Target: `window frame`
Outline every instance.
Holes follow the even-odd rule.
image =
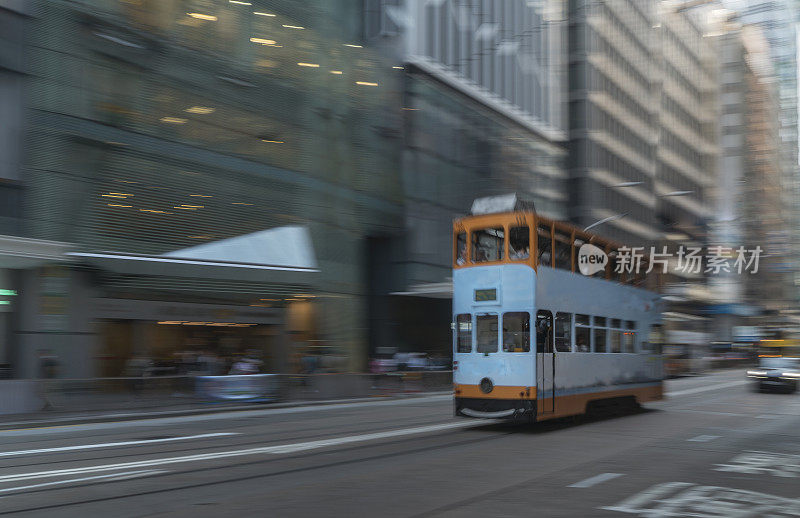
[[[456,315],[454,320],[455,324],[454,337],[454,349],[456,353],[465,354],[473,352],[474,346],[474,335],[473,328],[474,330],[473,315],[470,313],[461,313]],[[461,351],[461,334],[459,318],[463,316],[469,316],[469,350],[465,351]]]
[[[473,326],[474,332],[474,352],[486,355],[499,352],[500,340],[500,322],[501,322],[499,313],[495,312],[483,312],[479,313],[475,313]],[[479,341],[480,336],[479,331],[479,320],[486,317],[494,317],[496,326],[495,337],[494,350],[490,351],[482,350],[483,345]]]
[[[502,352],[507,353],[512,353],[516,354],[523,353],[529,353],[531,350],[531,328],[530,324],[531,316],[530,312],[526,311],[507,311],[501,314],[502,338]],[[527,331],[522,330],[523,343],[522,350],[508,350],[506,347],[506,316],[510,314],[525,315],[527,318]],[[527,332],[527,344],[525,344],[525,333]]]

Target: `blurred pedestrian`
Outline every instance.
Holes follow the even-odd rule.
[[[47,410],[51,409],[55,406],[52,401],[50,396],[53,382],[51,381],[57,377],[59,365],[56,355],[47,349],[39,349],[37,352],[39,387],[39,395],[43,402],[42,410]]]

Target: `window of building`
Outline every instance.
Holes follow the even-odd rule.
[[[556,352],[571,352],[571,314],[559,312],[560,313],[556,313],[555,326],[555,346]]]
[[[527,312],[508,312],[503,315],[503,352],[530,352],[530,314]]]
[[[470,314],[459,314],[456,318],[456,350],[460,353],[469,353],[472,349],[472,319]]]
[[[537,227],[537,234],[538,264],[546,266],[552,266],[552,242],[551,229],[550,225],[540,224]]]
[[[473,262],[486,262],[499,261],[503,259],[504,239],[504,231],[502,227],[477,230],[472,232],[472,254],[471,258]]]
[[[498,314],[478,314],[476,317],[476,334],[477,352],[482,353],[488,353],[497,352],[498,348]]]
[[[455,263],[459,265],[465,264],[467,260],[467,238],[465,232],[457,233],[455,256]]]
[[[509,231],[509,259],[514,260],[521,260],[528,259],[530,255],[530,231],[528,226],[521,226],[519,227],[512,227]]]

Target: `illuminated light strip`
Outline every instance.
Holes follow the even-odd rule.
[[[254,15],[256,15],[268,17],[275,17],[276,15],[271,13],[261,12],[253,12]]]
[[[296,26],[283,24],[282,27],[286,28],[302,30],[306,28],[301,26]]]
[[[194,264],[206,266],[221,266],[237,268],[266,270],[308,272],[313,273],[317,273],[321,272],[318,268],[300,267],[260,265],[255,264],[214,261],[180,259],[176,259],[157,257],[148,257],[125,255],[95,253],[69,252],[64,255],[75,257],[89,257],[94,258],[117,259],[151,262],[182,264]]]
[[[108,194],[112,195],[125,196],[133,196],[133,194],[116,192],[109,192]]]
[[[106,205],[112,207],[133,208],[132,207],[131,205],[113,204],[110,203]]]
[[[202,205],[197,205],[181,204],[182,207],[193,208],[204,208],[204,206]]]
[[[285,143],[285,141],[271,140],[262,139],[262,142],[268,143],[283,144]]]
[[[176,209],[187,210],[196,210],[196,208],[184,206],[175,206],[172,208]]]
[[[165,211],[150,209],[138,209],[142,212],[154,213],[159,214],[173,214]]]
[[[193,12],[194,13],[187,13],[188,16],[198,19],[209,21],[218,21],[218,17],[216,16]]]
[[[319,68],[320,64],[302,62],[298,62],[297,65],[303,67]]]
[[[342,75],[343,73],[342,71],[338,70],[331,70],[330,73],[336,75]]]
[[[352,48],[363,48],[363,46],[362,45],[350,44],[343,44],[344,46]]]
[[[391,68],[399,70],[403,70],[405,68],[401,66],[394,66]]]
[[[378,83],[376,82],[370,82],[358,81],[354,84],[365,86],[378,86]]]
[[[192,107],[185,110],[187,113],[202,114],[209,114],[214,112],[215,108],[211,107],[195,106]]]
[[[192,194],[188,196],[190,196],[191,197],[199,197],[210,198],[214,196],[210,195],[194,194],[193,194]]]
[[[187,119],[180,118],[178,117],[162,117],[160,120],[161,122],[177,124],[183,124],[187,122]]]
[[[241,5],[245,5],[250,6],[253,4],[250,2],[246,2],[238,0],[229,0],[229,3]]]
[[[274,40],[261,38],[251,37],[249,41],[253,43],[261,44],[262,45],[275,45],[276,41]]]
[[[235,205],[250,206],[255,205],[251,203],[239,202],[234,202],[231,204]]]
[[[103,194],[102,197],[107,197],[121,199],[127,199],[127,196],[115,195],[107,194]]]

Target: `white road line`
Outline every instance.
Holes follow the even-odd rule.
[[[587,488],[612,479],[622,476],[622,474],[616,473],[604,473],[589,478],[579,482],[570,485],[567,487],[578,488]]]
[[[665,394],[666,396],[671,397],[686,395],[716,390],[743,385],[750,382],[747,380],[740,380],[738,381],[722,383],[691,389],[687,389],[679,391],[667,392]]]
[[[717,435],[700,435],[686,440],[689,442],[707,442],[721,437]]]
[[[107,429],[126,428],[139,426],[152,427],[199,422],[237,419],[309,412],[339,411],[345,409],[350,409],[428,403],[437,401],[452,400],[453,394],[438,395],[417,397],[411,397],[404,399],[356,402],[281,408],[273,408],[253,410],[239,410],[209,414],[152,418],[144,416],[140,419],[123,421],[91,423],[16,429],[0,431],[0,437],[7,436],[24,436],[56,434],[62,434],[68,432],[91,431]]]
[[[48,448],[16,451],[0,452],[0,457],[60,452],[79,450],[103,448],[136,445],[150,444],[179,441],[207,438],[240,435],[240,433],[228,432],[221,432],[179,437],[164,438],[144,440],[136,440],[119,442],[90,444]]]
[[[31,485],[0,489],[0,493],[10,492],[59,485],[95,480],[106,479],[109,481],[119,481],[153,475],[167,472],[167,470],[141,470],[136,471],[93,476],[37,484]]]
[[[68,475],[147,467],[218,459],[241,456],[263,454],[282,454],[337,445],[440,431],[459,428],[468,428],[487,425],[492,422],[487,420],[464,422],[453,422],[395,430],[323,440],[237,450],[232,450],[219,452],[153,459],[148,460],[47,471],[15,474],[0,476],[0,483],[11,482],[22,480],[57,477]]]

